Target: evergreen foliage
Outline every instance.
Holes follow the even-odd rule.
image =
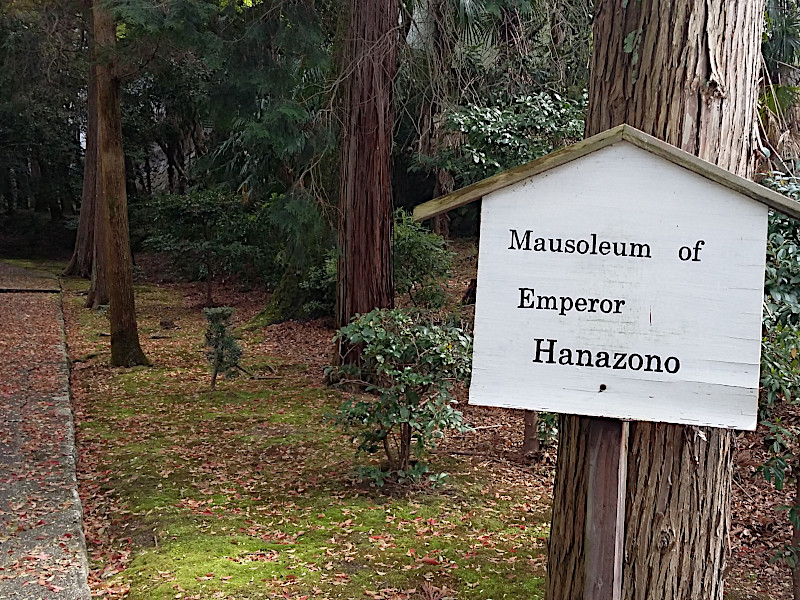
[[[428,230],[412,220],[411,216],[401,211],[397,211],[395,216],[394,239],[394,285],[397,294],[407,295],[415,306],[430,308],[439,308],[444,305],[446,297],[444,281],[451,275],[454,255],[447,247],[447,243],[443,237]]]
[[[243,353],[237,341],[230,332],[231,320],[234,311],[231,307],[205,308],[204,313],[207,320],[207,329],[205,335],[205,344],[208,349],[206,356],[211,365],[212,370],[210,388],[215,391],[216,381],[219,374],[223,374],[229,377],[234,376],[240,367],[239,362]]]
[[[463,329],[450,324],[438,323],[423,313],[412,313],[398,309],[376,309],[367,314],[358,316],[337,332],[337,338],[344,338],[349,344],[363,347],[361,364],[329,369],[328,373],[343,383],[358,382],[366,386],[367,395],[345,401],[339,408],[337,422],[359,442],[358,453],[374,454],[383,451],[385,462],[378,466],[372,464],[358,468],[360,474],[380,486],[389,481],[405,484],[426,482],[437,483],[443,480],[444,474],[428,474],[429,467],[423,460],[449,430],[463,432],[469,430],[451,394],[453,383],[469,379],[473,339]]]
[[[269,238],[266,234],[264,219],[256,207],[244,205],[241,198],[228,194],[207,190],[181,195],[174,195],[159,197],[150,202],[146,212],[150,220],[149,229],[151,233],[144,244],[152,250],[169,254],[177,267],[190,277],[207,281],[207,303],[212,306],[211,283],[215,277],[223,274],[255,277],[264,275],[266,249],[263,245]]]
[[[459,137],[460,143],[444,150],[432,157],[419,156],[419,166],[426,168],[440,168],[452,172],[460,187],[465,186],[540,157],[562,146],[579,141],[583,137],[585,102],[585,96],[572,100],[556,93],[541,92],[511,99],[502,98],[495,104],[471,104],[453,109],[446,114],[445,128],[453,135]]]

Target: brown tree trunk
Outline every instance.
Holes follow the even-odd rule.
[[[343,54],[343,120],[339,210],[339,238],[340,254],[337,279],[337,326],[344,326],[353,316],[382,307],[392,307],[394,302],[392,251],[393,217],[391,187],[391,154],[394,119],[393,102],[393,81],[395,77],[399,11],[397,0],[350,0],[348,25]],[[358,352],[348,348],[339,347],[339,360],[344,363],[358,362]]]
[[[97,171],[99,164],[99,152],[98,141],[96,138],[95,159],[95,190],[93,196],[94,207],[93,211],[91,258],[91,281],[86,302],[86,307],[94,309],[110,304],[107,282],[106,255],[105,249],[108,226],[107,206],[104,200],[102,183]]]
[[[524,419],[523,442],[520,451],[523,456],[529,455],[539,452],[540,448],[540,441],[538,435],[538,412],[534,410],[524,410]]]
[[[98,178],[103,193],[98,204],[98,211],[105,218],[105,272],[109,295],[109,313],[111,328],[111,366],[131,366],[149,364],[139,344],[133,291],[132,260],[130,251],[124,158],[122,142],[121,113],[119,91],[120,83],[113,71],[112,56],[116,39],[116,29],[111,13],[95,3],[93,10],[94,33],[98,59],[96,74],[97,83],[98,129]]]
[[[97,98],[95,64],[90,64],[88,79],[86,148],[84,162],[84,174],[79,221],[74,251],[70,261],[64,271],[65,275],[77,276],[87,278],[91,277],[94,251],[94,231],[97,184]],[[89,26],[88,36],[90,56],[94,57],[93,36]]]
[[[593,29],[594,46],[586,130],[587,137],[624,122],[744,177],[752,174],[758,66],[764,5],[763,0],[674,0],[667,2],[655,0],[598,0]],[[622,598],[629,600],[721,600],[730,520],[729,505],[732,463],[731,436],[728,430],[635,422],[630,431]],[[568,600],[582,598],[584,587],[583,544],[586,503],[586,435],[588,418],[562,415],[549,556],[547,599]]]

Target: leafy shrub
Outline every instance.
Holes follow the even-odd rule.
[[[313,318],[321,316],[332,315],[335,308],[337,276],[337,262],[336,253],[332,250],[327,253],[321,265],[311,267],[299,285],[306,298],[301,309],[301,317],[306,318]]]
[[[237,341],[229,331],[230,321],[235,309],[228,307],[220,307],[218,308],[205,308],[204,313],[207,320],[207,329],[205,335],[205,343],[208,348],[206,355],[212,367],[211,390],[215,389],[216,381],[219,374],[223,374],[229,377],[236,374],[236,369],[242,368],[238,365],[242,355],[242,351]]]
[[[381,487],[387,479],[399,483],[440,482],[445,474],[428,475],[428,465],[421,460],[444,436],[447,430],[466,431],[470,428],[464,424],[462,413],[455,408],[451,393],[453,382],[466,380],[470,374],[471,337],[458,327],[434,322],[420,313],[415,316],[400,309],[378,309],[358,317],[337,332],[337,338],[363,347],[361,365],[338,368],[340,380],[358,381],[366,385],[367,396],[345,401],[338,410],[337,422],[359,442],[358,453],[374,454],[383,451],[387,462],[379,467],[373,466],[360,469],[361,475]]]
[[[800,223],[792,218],[778,214],[770,214],[769,221],[766,268],[765,274],[764,323],[765,334],[762,343],[761,384],[762,390],[760,407],[762,418],[766,418],[776,402],[780,400],[793,401],[800,396],[800,360],[797,355],[800,350],[800,299],[797,294],[800,283]],[[800,197],[800,180],[775,174],[770,178],[764,181],[765,185],[796,199]]]
[[[401,210],[395,213],[393,246],[394,284],[396,294],[407,296],[415,306],[427,308],[439,308],[446,303],[446,295],[443,280],[450,276],[455,254],[447,249],[447,242],[443,237],[426,229]],[[329,250],[321,261],[307,269],[299,284],[304,299],[296,318],[312,318],[333,314],[336,297],[337,269],[337,255],[335,250]]]
[[[485,106],[474,104],[458,107],[447,114],[446,127],[450,132],[461,135],[462,143],[433,157],[419,156],[420,167],[431,169],[442,168],[451,171],[461,185],[467,185],[549,153],[557,148],[583,138],[586,96],[576,100],[570,99],[556,93],[541,92],[536,94],[501,100],[494,104]]]
[[[151,232],[145,243],[147,248],[169,254],[179,269],[188,277],[207,281],[207,303],[211,305],[211,281],[217,276],[222,274],[254,277],[261,269],[265,255],[262,242],[267,236],[258,212],[242,203],[242,198],[211,190],[205,190],[183,195],[163,196],[152,201],[147,209],[152,220],[149,228]]]
[[[800,306],[796,289],[800,281],[800,222],[783,215],[770,214],[765,277],[764,322],[765,334],[762,341],[760,414],[763,424],[769,431],[764,440],[772,456],[759,468],[765,478],[779,490],[783,489],[789,473],[794,475],[796,505],[783,507],[788,513],[789,520],[795,530],[800,529],[800,511],[797,473],[800,463],[796,448],[798,441],[798,428],[782,424],[780,419],[772,416],[772,410],[778,401],[797,404],[800,393]],[[800,199],[800,179],[774,174],[763,183],[795,199]],[[797,568],[800,549],[790,542],[781,547],[773,559],[785,561],[791,569]]]
[[[426,229],[413,221],[412,217],[401,211],[397,211],[395,217],[394,242],[394,282],[396,294],[407,294],[414,305],[431,308],[439,308],[445,304],[446,296],[442,281],[451,274],[455,254],[447,249],[447,242],[443,237]]]

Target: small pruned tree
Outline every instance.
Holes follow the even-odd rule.
[[[204,313],[207,320],[207,329],[205,335],[205,341],[208,348],[206,355],[211,364],[212,370],[210,389],[214,392],[218,375],[223,374],[230,376],[236,373],[236,370],[241,369],[239,364],[242,354],[241,348],[230,331],[230,322],[234,309],[229,307],[205,308]]]
[[[185,274],[205,281],[205,306],[213,306],[212,287],[213,278],[221,274],[240,273],[250,267],[255,268],[262,255],[262,248],[254,242],[258,237],[256,230],[261,225],[256,212],[245,205],[240,197],[211,190],[204,190],[182,195],[169,195],[154,200],[149,207],[151,219],[152,234],[145,240],[145,245],[152,250],[169,254],[179,269]]]
[[[436,322],[420,313],[415,316],[401,309],[376,309],[364,315],[359,315],[337,333],[337,339],[362,349],[361,364],[335,367],[341,382],[356,382],[365,386],[366,395],[345,401],[339,408],[337,422],[359,442],[358,453],[374,454],[383,451],[385,462],[379,466],[359,467],[360,474],[381,487],[387,480],[398,483],[439,483],[446,474],[428,475],[428,465],[422,462],[427,452],[435,448],[448,430],[463,432],[469,430],[451,394],[453,383],[469,378],[472,337],[457,326]]]

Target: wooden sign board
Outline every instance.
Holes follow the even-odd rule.
[[[628,419],[747,429],[756,428],[760,361],[761,327],[768,207],[746,195],[622,139],[484,195],[482,206],[472,383],[469,397],[472,404]]]

